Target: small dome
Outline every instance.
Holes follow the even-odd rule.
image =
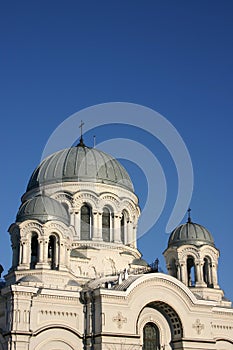
[[[170,236],[168,243],[168,246],[179,246],[187,244],[195,245],[196,246],[209,245],[214,246],[214,241],[212,236],[208,230],[204,227],[198,224],[191,222],[192,221],[186,223],[181,225],[175,229],[173,231]]]
[[[116,159],[105,153],[94,148],[87,147],[83,144],[79,144],[78,146],[59,151],[49,156],[36,168],[31,177],[28,184],[27,191],[45,184],[69,182],[95,182],[121,186],[133,192],[133,185],[129,176],[125,169]]]
[[[69,215],[67,211],[63,205],[54,199],[48,197],[44,195],[39,195],[35,197],[26,201],[21,205],[17,214],[16,221],[18,222],[22,222],[26,220],[32,220],[34,219],[44,223],[50,220],[57,220],[62,222],[69,226]]]
[[[72,279],[70,279],[67,284],[69,286],[76,286],[76,287],[81,285],[76,281]]]
[[[42,281],[36,276],[34,275],[27,275],[25,276],[24,276],[18,280],[18,283],[25,282],[35,282],[37,283]]]
[[[150,266],[148,264],[144,259],[140,258],[135,258],[132,262],[131,264],[134,265],[144,266],[146,267]]]

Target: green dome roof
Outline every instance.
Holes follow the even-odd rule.
[[[129,176],[126,170],[116,159],[105,153],[94,148],[89,148],[82,144],[77,146],[59,151],[49,156],[36,168],[31,177],[28,184],[27,191],[45,184],[68,182],[95,182],[120,186],[132,191],[133,191],[133,185]]]
[[[52,220],[57,220],[62,222],[69,226],[69,215],[65,207],[60,203],[54,199],[48,197],[44,195],[39,195],[22,203],[17,214],[16,221],[18,222],[22,222],[26,220],[37,220],[43,223]]]
[[[192,221],[186,223],[181,225],[175,229],[173,231],[170,236],[168,243],[168,246],[179,246],[189,244],[197,246],[205,245],[209,245],[214,246],[214,241],[212,236],[208,230],[204,227],[198,224],[191,222]]]

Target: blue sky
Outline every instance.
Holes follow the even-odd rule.
[[[219,281],[228,298],[233,298],[231,275],[233,237],[231,219],[233,210],[232,199],[232,188],[233,168],[232,164],[233,66],[233,5],[232,1],[102,1],[22,1],[2,2],[0,12],[0,79],[1,150],[1,209],[0,260],[6,271],[10,266],[11,252],[7,229],[14,219],[30,175],[39,162],[46,142],[55,128],[64,120],[77,111],[95,104],[118,101],[140,104],[156,110],[171,122],[183,138],[190,153],[194,170],[194,190],[191,204],[193,221],[202,224],[210,230],[221,253],[219,268]],[[124,137],[140,142],[153,152],[161,163],[167,179],[168,193],[165,209],[155,226],[139,240],[138,245],[144,256],[149,262],[158,257],[161,263],[161,268],[165,270],[162,253],[166,247],[168,235],[163,233],[177,193],[177,182],[176,171],[168,153],[161,143],[142,130],[128,127],[111,126],[96,129],[84,136],[87,143],[91,144],[94,132],[97,137],[97,143],[111,138]],[[128,162],[124,162],[133,179],[141,206],[145,203],[147,188],[145,179],[138,167]],[[80,131],[77,125],[77,138]]]

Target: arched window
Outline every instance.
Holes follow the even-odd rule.
[[[187,268],[188,282],[188,286],[195,286],[196,282],[196,274],[194,258],[192,256],[188,256],[187,261]]]
[[[211,266],[211,261],[209,257],[205,257],[204,259],[203,272],[203,276],[204,282],[208,285],[206,286],[210,288],[213,287],[212,279]]]
[[[48,250],[48,261],[52,270],[58,269],[58,242],[56,236],[52,235],[49,237]]]
[[[153,323],[150,322],[146,324],[143,329],[143,350],[159,350],[160,348],[159,330],[157,326]]]
[[[111,218],[109,209],[108,208],[104,208],[103,210],[102,221],[102,236],[103,240],[109,242],[110,240],[110,218]]]
[[[86,204],[82,206],[81,211],[81,240],[90,240],[91,238],[91,208],[87,205]]]
[[[37,233],[33,232],[31,238],[31,252],[30,267],[31,269],[35,269],[35,267],[38,261],[38,237]]]

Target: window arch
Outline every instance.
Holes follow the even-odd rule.
[[[84,204],[81,208],[81,222],[80,226],[81,240],[90,240],[91,238],[91,231],[92,219],[92,215],[91,208],[86,204]]]
[[[151,322],[148,323],[147,322],[143,329],[143,350],[159,350],[160,348],[160,336],[158,327],[153,323]]]
[[[111,214],[109,209],[105,207],[104,206],[102,217],[102,236],[103,240],[109,242],[110,240],[110,231],[111,227],[110,226]]]
[[[33,232],[31,236],[31,250],[30,267],[31,269],[35,269],[35,267],[38,261],[38,246],[39,248],[38,241],[38,234],[34,232]]]

